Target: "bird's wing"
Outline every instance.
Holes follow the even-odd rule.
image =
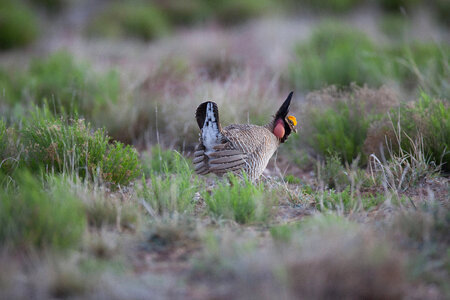
[[[254,167],[255,159],[261,156],[261,154],[265,145],[265,134],[267,134],[266,129],[262,127],[253,125],[231,125],[224,128],[222,133],[225,138],[221,143],[213,147],[215,150],[208,154],[208,166],[209,172],[218,173],[224,173],[237,170],[243,168],[250,170]]]

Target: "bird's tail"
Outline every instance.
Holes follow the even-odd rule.
[[[196,111],[196,118],[198,125],[201,130],[202,141],[206,149],[206,152],[210,152],[213,146],[217,145],[220,141],[222,137],[221,130],[222,132],[221,126],[219,120],[219,116],[217,104],[211,101],[207,101],[199,105]]]

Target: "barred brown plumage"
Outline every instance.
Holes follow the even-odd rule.
[[[218,107],[214,102],[208,101],[199,105],[196,112],[196,116],[197,122],[201,131],[199,143],[195,150],[193,162],[197,173],[201,175],[211,173],[222,175],[228,172],[238,173],[245,171],[252,181],[260,177],[267,165],[270,159],[277,149],[280,143],[284,143],[292,131],[296,132],[296,127],[297,123],[295,117],[291,116],[287,116],[293,93],[292,91],[269,123],[263,126],[247,124],[232,124],[222,129],[219,119]]]

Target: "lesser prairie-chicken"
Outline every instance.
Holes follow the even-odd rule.
[[[217,104],[210,101],[205,102],[199,105],[196,111],[196,119],[201,132],[198,146],[196,148],[193,162],[197,173],[203,175],[210,173],[222,175],[228,172],[240,173],[244,170],[251,180],[258,179],[265,169],[270,159],[277,149],[280,144],[286,141],[291,132],[296,132],[297,126],[297,119],[293,116],[288,116],[289,109],[293,93],[291,92],[274,116],[270,122],[262,126],[247,124],[233,124],[222,128],[219,119],[219,114]]]

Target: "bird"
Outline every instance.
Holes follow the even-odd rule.
[[[288,115],[293,92],[290,92],[288,96],[271,120],[267,124],[262,126],[250,124],[233,124],[222,128],[219,119],[219,113],[217,104],[211,101],[201,103],[196,110],[195,117],[201,132],[199,136],[199,143],[195,149],[193,161],[195,172],[200,175],[205,175],[211,173],[221,176],[229,172],[236,174],[241,174],[246,173],[247,178],[253,182],[261,176],[271,158],[281,143],[285,143],[289,136],[293,132],[297,133],[297,120],[294,116]]]

